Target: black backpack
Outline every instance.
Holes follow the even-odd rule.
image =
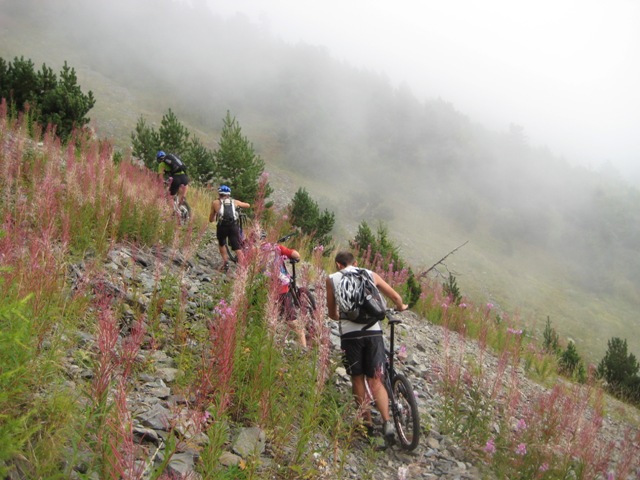
[[[233,199],[229,198],[224,198],[226,199],[221,200],[221,217],[219,221],[223,225],[232,225],[236,223],[238,217],[237,213]]]
[[[177,173],[186,173],[187,167],[185,163],[175,154],[167,154],[166,157],[165,162],[170,165],[171,171],[171,175],[175,175]],[[169,160],[170,164],[166,161]]]
[[[386,302],[376,286],[372,277],[365,269],[356,269],[342,272],[342,276],[335,290],[336,299],[340,311],[347,319],[356,323],[367,324],[363,329],[367,329],[378,321],[384,319],[386,315]]]

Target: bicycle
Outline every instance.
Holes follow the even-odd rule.
[[[405,375],[397,371],[395,363],[395,325],[402,323],[402,319],[392,316],[398,311],[388,308],[386,317],[390,326],[390,344],[386,352],[386,361],[384,367],[384,385],[387,391],[389,399],[390,413],[393,419],[400,444],[404,450],[411,451],[418,447],[420,436],[420,416],[412,385]]]
[[[297,333],[299,342],[305,347],[308,347],[309,341],[317,338],[316,332],[317,328],[315,323],[317,308],[316,300],[313,294],[309,289],[298,285],[296,271],[296,264],[300,261],[289,257],[289,262],[291,266],[291,274],[283,261],[283,267],[289,280],[288,287],[288,291],[280,299],[280,308],[281,314],[284,314],[288,321],[293,321],[295,326],[294,329]]]
[[[288,293],[291,297],[293,304],[298,311],[302,313],[303,316],[306,315],[313,319],[316,309],[316,301],[312,292],[305,287],[301,287],[297,285],[297,279],[295,266],[298,261],[293,259],[289,259],[289,263],[291,264],[291,270],[289,288]]]
[[[173,208],[179,222],[183,226],[190,222],[191,216],[191,209],[188,203],[187,204],[186,195],[183,199],[181,203],[179,200],[180,194],[179,191],[173,196]],[[165,186],[171,185],[172,177],[168,177],[164,182]]]
[[[191,209],[184,197],[183,200],[180,204],[178,194],[174,195],[174,200],[173,204],[174,208],[174,212],[175,212],[181,225],[185,225],[188,224],[191,218]]]

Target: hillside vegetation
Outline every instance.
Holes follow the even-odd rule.
[[[193,9],[177,2],[113,1],[69,6],[68,0],[36,1],[4,1],[0,53],[7,58],[23,55],[58,68],[68,61],[77,68],[80,84],[93,91],[97,101],[91,115],[97,129],[126,153],[137,120],[142,116],[153,126],[170,107],[207,148],[214,148],[227,110],[238,119],[268,168],[286,174],[282,186],[290,196],[301,186],[336,214],[336,236],[347,240],[362,220],[388,224],[406,257],[418,266],[427,267],[455,247],[469,241],[449,262],[464,293],[478,301],[489,301],[506,310],[519,310],[522,325],[540,335],[548,316],[563,337],[574,339],[581,354],[597,363],[611,337],[627,338],[631,352],[640,352],[640,341],[634,333],[638,324],[640,205],[637,190],[616,177],[572,166],[543,147],[529,145],[525,129],[513,124],[506,132],[489,132],[442,99],[419,100],[405,87],[393,87],[383,75],[350,67],[333,59],[323,49],[309,45],[287,45],[240,17],[224,21],[211,15],[199,1]]]
[[[299,272],[315,291],[320,307],[308,323],[311,349],[299,351],[277,312],[278,275],[268,275],[259,249],[249,249],[247,264],[236,269],[233,278],[215,274],[211,259],[201,268],[212,242],[206,227],[210,193],[194,187],[190,194],[195,218],[189,227],[179,228],[163,195],[163,185],[154,173],[126,157],[116,163],[110,142],[79,135],[67,146],[22,118],[8,117],[5,102],[0,109],[0,163],[5,174],[0,181],[2,221],[0,280],[3,284],[0,318],[0,475],[15,479],[45,478],[176,479],[187,455],[198,459],[187,473],[208,478],[377,478],[378,473],[406,475],[409,467],[429,469],[429,456],[398,458],[359,439],[353,403],[336,367],[339,358],[332,344],[323,299],[324,274],[332,262],[306,237],[296,244],[307,260]],[[624,409],[611,407],[591,377],[587,387],[556,381],[557,356],[548,354],[518,329],[516,320],[490,306],[462,302],[454,288],[423,278],[413,311],[424,317],[420,324],[441,324],[461,335],[445,334],[427,361],[406,364],[430,369],[419,375],[423,435],[440,432],[464,448],[466,459],[503,478],[632,478],[638,471],[638,429]],[[140,415],[154,408],[139,399],[142,386],[162,390],[165,383],[152,381],[160,370],[171,375],[172,415],[142,429]],[[270,461],[249,454],[232,464],[222,460],[234,433],[257,425],[265,435]],[[259,201],[253,212],[271,238],[292,228],[281,211],[269,213]],[[410,299],[409,271],[386,269],[375,257],[365,264],[383,272],[388,282]],[[524,372],[552,385],[551,390],[537,393],[519,375]],[[409,355],[423,355],[430,337],[408,338]],[[196,286],[185,278],[194,269],[204,279]],[[176,369],[158,365],[158,359],[175,358]],[[610,422],[611,414],[625,416],[623,422]],[[141,276],[141,270],[154,266],[152,275]],[[465,337],[478,339],[477,344],[466,344]]]

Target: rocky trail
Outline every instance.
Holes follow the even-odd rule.
[[[501,371],[496,357],[481,349],[475,342],[468,341],[442,327],[434,325],[410,312],[403,312],[397,338],[406,354],[401,368],[413,384],[418,400],[424,429],[419,447],[412,452],[404,452],[397,446],[383,447],[382,439],[364,440],[354,446],[338,478],[414,479],[448,479],[453,480],[491,478],[487,473],[481,474],[481,464],[446,436],[439,433],[436,416],[443,402],[435,387],[437,369],[442,368],[446,350],[455,346],[464,349],[467,355],[480,359],[489,375],[498,375]],[[174,425],[183,440],[168,461],[168,470],[174,478],[197,479],[196,467],[200,449],[208,442],[205,434],[192,432],[191,418],[187,413],[186,400],[173,390],[174,382],[180,374],[175,361],[167,351],[144,342],[138,358],[147,365],[144,374],[139,375],[127,398],[127,406],[134,424],[133,433],[135,442],[144,447],[145,456],[136,460],[140,471],[150,472],[151,466],[164,460],[168,425]],[[127,245],[118,245],[111,250],[103,267],[103,283],[115,297],[121,297],[130,308],[125,307],[122,320],[124,324],[133,318],[134,309],[147,309],[158,282],[158,272],[173,272],[176,278],[181,278],[182,288],[186,295],[186,314],[190,322],[202,322],[206,317],[202,303],[211,302],[210,294],[219,284],[233,280],[219,272],[220,262],[219,255],[213,243],[204,246],[189,259],[166,250],[143,250]],[[269,438],[258,427],[238,426],[229,432],[228,449],[220,459],[224,465],[235,465],[254,452],[259,452],[261,464],[267,466],[271,463]],[[64,365],[71,383],[80,384],[91,381],[95,374],[88,366],[77,360],[84,356],[69,351]],[[524,398],[534,399],[544,389],[525,378],[524,371],[516,371]],[[333,362],[335,370],[331,379],[349,399],[349,379],[339,362]],[[79,348],[92,352],[97,351],[95,335],[79,331]],[[81,262],[71,266],[71,280],[78,285],[86,279],[86,265]],[[337,478],[330,459],[316,458],[325,472],[322,478]],[[309,454],[331,450],[323,439],[315,438],[309,446]],[[614,419],[606,418],[604,431],[614,438],[621,426]],[[336,322],[330,322],[332,347],[337,357],[339,341]],[[173,320],[163,313],[159,320],[168,327]],[[74,465],[76,472],[83,473],[84,465]]]

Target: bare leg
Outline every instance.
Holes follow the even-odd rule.
[[[223,264],[224,265],[226,265],[228,262],[228,256],[227,251],[225,246],[219,246],[219,250],[222,258]]]
[[[382,417],[383,421],[388,421],[390,417],[389,414],[389,402],[387,390],[384,386],[380,377],[376,377],[372,378],[367,377],[367,381],[373,396],[376,403],[376,406]]]
[[[372,424],[371,413],[368,405],[367,398],[367,393],[365,383],[365,379],[364,375],[357,375],[351,377],[352,385],[352,392],[356,401],[360,415],[368,424]]]
[[[306,334],[305,329],[302,323],[298,318],[294,322],[295,330],[297,334],[300,345],[305,348],[307,347]]]
[[[186,194],[187,189],[187,185],[180,185],[179,190],[178,188],[179,201],[179,205],[183,205],[182,204],[184,201]]]

